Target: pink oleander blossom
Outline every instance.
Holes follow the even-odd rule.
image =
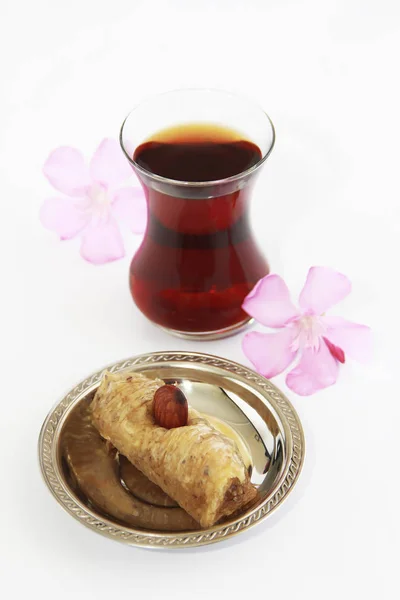
[[[125,254],[124,244],[117,220],[128,226],[133,233],[143,233],[146,222],[146,207],[143,192],[140,187],[121,187],[133,174],[132,170],[123,154],[117,141],[112,139],[103,139],[87,166],[80,151],[70,147],[60,147],[51,152],[44,165],[43,172],[53,187],[65,195],[48,198],[41,207],[40,219],[44,227],[57,233],[62,241],[80,235],[81,239],[80,253],[85,260],[97,265],[122,258]]]
[[[351,292],[351,284],[347,277],[329,268],[323,267],[311,267],[308,273],[307,279],[299,298],[299,309],[292,303],[289,291],[282,278],[275,274],[268,275],[259,281],[243,302],[243,309],[263,325],[278,330],[273,333],[250,332],[243,337],[243,351],[258,371],[267,378],[271,378],[281,373],[297,358],[297,365],[286,375],[286,382],[289,388],[299,395],[305,396],[336,383],[340,364],[344,363],[347,357],[364,362],[370,360],[371,350],[371,332],[367,326],[351,322],[337,316],[326,316],[325,312],[346,297]]]

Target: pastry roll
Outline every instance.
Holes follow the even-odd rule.
[[[140,374],[130,373],[106,373],[91,404],[93,423],[103,438],[110,441],[129,461],[182,507],[203,527],[211,526],[221,519],[239,510],[255,498],[257,492],[251,483],[247,470],[234,442],[219,432],[195,410],[189,407],[187,426],[165,429],[156,423],[153,416],[153,399],[155,391],[165,383],[159,379],[152,380]]]

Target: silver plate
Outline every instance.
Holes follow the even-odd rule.
[[[41,469],[45,482],[56,499],[66,511],[89,528],[108,537],[131,545],[158,548],[176,548],[196,546],[222,541],[259,523],[268,516],[285,500],[299,477],[303,462],[305,449],[303,430],[297,414],[288,400],[272,383],[248,368],[223,358],[199,353],[158,352],[138,356],[110,365],[107,370],[114,372],[130,370],[143,373],[151,377],[158,377],[168,382],[177,382],[184,391],[190,404],[197,409],[229,424],[243,439],[250,453],[252,465],[252,482],[258,487],[259,495],[257,503],[243,513],[210,528],[193,531],[159,531],[132,528],[98,509],[73,486],[62,453],[63,434],[73,413],[90,400],[98,386],[105,369],[98,371],[74,387],[51,411],[44,422],[39,439],[39,456]]]

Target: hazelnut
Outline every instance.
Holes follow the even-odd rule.
[[[154,395],[153,412],[157,424],[167,429],[179,427],[187,425],[188,417],[188,404],[185,396],[181,390],[175,385],[164,385],[157,390]]]

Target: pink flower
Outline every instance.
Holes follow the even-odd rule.
[[[53,187],[66,195],[47,199],[41,208],[40,217],[43,226],[58,234],[61,240],[71,239],[81,233],[81,256],[92,264],[103,264],[123,257],[125,253],[124,246],[117,219],[121,220],[135,233],[143,233],[146,221],[146,207],[141,187],[120,187],[133,173],[118,144],[114,139],[103,139],[93,156],[89,166],[86,165],[83,157],[79,151],[71,147],[61,147],[51,152],[43,168],[44,174]]]
[[[243,340],[243,349],[245,354],[254,365],[258,372],[268,378],[274,377],[282,372],[299,356],[298,364],[286,375],[286,382],[289,388],[301,396],[310,395],[319,390],[334,384],[338,378],[339,363],[345,363],[345,355],[360,361],[369,361],[371,350],[371,337],[369,328],[334,316],[325,316],[325,312],[348,295],[351,290],[351,283],[345,276],[329,268],[323,267],[311,267],[308,273],[307,279],[299,298],[300,310],[293,305],[288,288],[282,278],[275,274],[267,276],[260,280],[244,300],[243,309],[262,324],[279,331],[268,334],[253,332],[246,334]]]

